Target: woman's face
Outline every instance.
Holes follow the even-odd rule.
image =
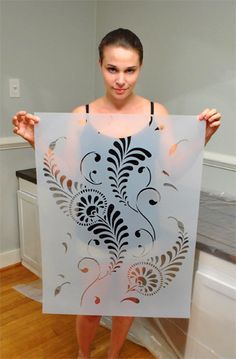
[[[122,47],[112,46],[105,46],[103,54],[103,60],[100,64],[103,77],[106,89],[106,94],[118,100],[123,100],[130,96],[132,93],[140,73],[141,67],[138,53],[133,49],[127,49]]]

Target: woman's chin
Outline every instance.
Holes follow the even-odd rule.
[[[120,100],[124,100],[129,97],[131,96],[129,95],[133,94],[129,91],[128,90],[118,91],[116,91],[116,90],[112,92],[112,97],[119,100],[120,98]]]

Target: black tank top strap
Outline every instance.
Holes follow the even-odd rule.
[[[154,115],[154,102],[152,101],[150,101],[150,111],[151,115]]]
[[[86,113],[89,114],[89,104],[86,104],[85,107],[86,109]]]
[[[150,117],[149,126],[152,124],[154,112],[154,102],[152,101],[150,101],[150,112],[151,116]]]

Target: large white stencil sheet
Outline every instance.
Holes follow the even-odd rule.
[[[170,116],[163,118],[143,115],[79,114],[37,113],[41,120],[36,127],[36,158],[43,268],[43,311],[49,313],[120,315],[155,317],[188,317],[190,312],[190,300],[198,214],[205,125],[194,116]]]

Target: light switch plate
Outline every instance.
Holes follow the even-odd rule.
[[[11,98],[19,98],[20,96],[20,80],[15,78],[16,79],[9,79],[9,93]]]

